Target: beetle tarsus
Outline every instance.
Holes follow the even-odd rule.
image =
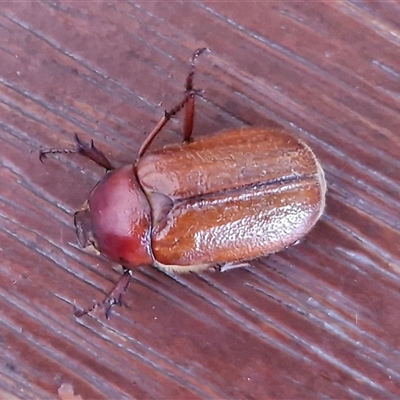
[[[61,150],[55,149],[49,149],[47,150],[41,150],[39,153],[39,159],[43,164],[43,159],[47,157],[48,154],[61,154],[59,153],[66,154],[76,153],[79,152],[75,149],[65,149]]]
[[[112,306],[116,305],[121,306],[125,304],[122,301],[122,296],[127,289],[130,283],[131,277],[131,270],[124,268],[124,274],[120,278],[114,287],[111,291],[102,302],[95,303],[94,305],[86,309],[80,310],[74,307],[74,315],[77,317],[82,317],[82,316],[90,313],[99,308],[104,309],[105,315],[107,319],[109,319]]]
[[[91,307],[86,309],[80,310],[82,309],[78,309],[74,304],[74,316],[76,317],[80,317],[91,312],[99,306],[102,304],[100,303],[96,303]]]
[[[195,51],[192,55],[190,61],[190,67],[191,67],[185,82],[185,89],[187,93],[192,91],[193,89],[193,79],[195,71],[195,63],[198,57],[205,52],[210,52],[209,48],[203,47],[205,48],[200,48],[196,50]]]

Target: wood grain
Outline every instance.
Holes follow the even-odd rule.
[[[3,2],[0,11],[0,300],[2,315],[0,323],[0,397],[7,399],[65,399],[80,395],[82,399],[225,399],[398,398],[400,394],[400,265],[399,234],[400,74],[399,66],[400,8],[397,2],[225,2],[203,1],[177,2],[104,2]],[[194,136],[242,126],[281,126],[292,129],[315,151],[326,172],[328,191],[326,213],[303,242],[282,252],[253,262],[251,267],[227,272],[169,276],[155,269],[138,268],[125,299],[128,307],[115,308],[109,321],[99,312],[78,319],[73,316],[73,306],[86,307],[109,291],[120,274],[109,261],[78,248],[72,218],[104,171],[78,155],[57,156],[40,163],[38,153],[43,148],[71,148],[75,131],[86,140],[92,138],[117,166],[132,162],[144,138],[162,114],[180,100],[189,57],[194,49],[205,46],[213,51],[199,59],[195,85],[206,92],[198,103]],[[166,129],[153,147],[180,141],[181,123],[177,118]]]

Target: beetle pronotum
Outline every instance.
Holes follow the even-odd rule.
[[[151,264],[161,269],[178,272],[199,271],[212,267],[225,269],[245,264],[248,260],[279,251],[299,240],[313,227],[323,212],[325,201],[326,184],[323,170],[311,149],[303,142],[284,129],[257,128],[243,128],[219,132],[191,142],[196,94],[200,93],[193,88],[194,64],[198,56],[207,49],[202,48],[195,51],[192,56],[183,99],[176,107],[166,112],[142,145],[134,164],[115,169],[106,156],[91,143],[83,143],[76,134],[77,149],[71,150],[47,150],[40,153],[41,160],[46,154],[79,152],[106,169],[107,173],[92,191],[83,209],[75,214],[75,224],[79,241],[83,247],[91,245],[105,256],[123,266],[126,271],[113,290],[102,303],[97,303],[92,307],[74,314],[80,316],[99,306],[106,307],[106,315],[113,304],[120,303],[121,296],[129,284],[131,268]],[[147,152],[148,147],[172,116],[185,108],[184,143],[166,146],[159,150]]]

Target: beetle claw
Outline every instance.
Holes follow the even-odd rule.
[[[80,317],[91,312],[95,309],[101,304],[99,303],[95,303],[92,307],[85,309],[78,309],[74,304],[74,316],[76,317]]]
[[[42,150],[39,152],[39,158],[40,162],[44,163],[43,162],[43,159],[47,157],[46,156],[47,152]]]
[[[196,60],[202,53],[207,52],[207,53],[211,51],[209,48],[205,47],[204,48],[200,48],[196,50],[195,51],[191,57],[190,61],[192,66],[194,66],[194,63]]]
[[[121,306],[122,302],[118,299],[107,299],[100,303],[98,302],[93,305],[93,306],[86,309],[81,310],[74,306],[74,316],[78,318],[90,313],[99,308],[100,308],[104,309],[104,313],[106,317],[106,319],[110,319],[111,306],[115,305]]]

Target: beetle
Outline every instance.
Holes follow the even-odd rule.
[[[109,259],[122,265],[125,273],[104,301],[84,310],[76,310],[75,315],[82,316],[100,306],[105,308],[107,318],[112,305],[121,303],[121,295],[128,288],[132,268],[144,265],[153,265],[162,270],[177,272],[200,271],[210,268],[224,270],[246,264],[250,260],[282,250],[301,239],[315,224],[324,211],[326,186],[323,169],[310,147],[285,129],[247,127],[219,132],[191,142],[196,97],[203,93],[193,88],[195,61],[207,49],[203,48],[195,51],[190,60],[190,69],[185,84],[185,93],[181,102],[171,110],[166,112],[142,145],[133,164],[116,169],[102,152],[96,148],[93,142],[85,143],[75,134],[76,148],[71,150],[45,150],[40,152],[40,160],[48,154],[77,152],[89,158],[106,169],[107,173],[91,192],[83,209],[75,213],[75,226],[79,242],[83,247],[91,246]],[[148,147],[170,119],[181,110],[185,108],[184,143],[170,145],[148,153]]]

